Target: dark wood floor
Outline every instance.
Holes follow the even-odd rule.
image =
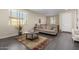
[[[56,36],[48,35],[44,34],[40,34],[40,35],[48,38],[49,40],[47,41],[49,41],[47,46],[46,46],[45,50],[79,50],[79,42],[74,42],[71,37],[71,34],[69,33],[60,33]],[[9,37],[11,38],[0,39],[0,50],[28,50],[24,45],[17,41],[15,37]]]

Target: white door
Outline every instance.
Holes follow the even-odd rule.
[[[69,12],[65,12],[67,13],[63,13],[61,16],[61,31],[70,32],[72,31],[72,14]]]

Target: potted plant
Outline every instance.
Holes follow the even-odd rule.
[[[22,35],[22,26],[20,24],[18,30],[18,35]]]
[[[19,21],[19,24],[15,26],[18,31],[18,35],[22,35],[22,30],[23,26]]]

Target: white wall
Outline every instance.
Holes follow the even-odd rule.
[[[72,13],[72,20],[73,18],[72,25],[72,29],[76,29],[76,21],[77,19],[76,10],[73,10]]]
[[[17,30],[13,27],[8,24],[9,18],[9,13],[7,9],[3,10],[4,9],[1,10],[0,8],[0,39],[3,38],[13,36],[17,35]]]
[[[8,9],[4,9],[0,10],[0,39],[3,38],[4,38],[17,35],[18,34],[16,29],[12,26],[8,24],[9,22],[7,21],[11,20],[9,18],[9,13]],[[46,22],[46,17],[42,15],[38,14],[35,13],[27,10],[21,10],[27,13],[26,17],[27,19],[26,18],[26,23],[23,28],[23,32],[30,31],[31,31],[36,23],[38,23],[40,17],[41,21],[42,19],[42,24],[45,24]]]
[[[79,9],[75,10],[73,12],[73,19],[74,21],[73,20],[74,25],[73,29],[75,29],[79,30]],[[77,27],[78,25],[78,29]]]

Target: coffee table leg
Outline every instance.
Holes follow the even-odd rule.
[[[33,38],[33,33],[32,35],[32,40]]]
[[[27,38],[27,33],[26,35],[26,40]]]

